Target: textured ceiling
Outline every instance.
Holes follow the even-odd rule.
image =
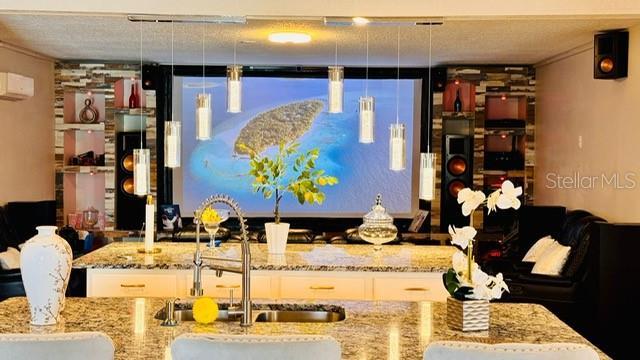
[[[533,64],[568,50],[592,41],[594,32],[607,29],[624,28],[640,23],[640,19],[618,19],[552,18],[514,18],[475,20],[445,19],[444,25],[432,27],[433,64],[456,63]],[[336,37],[338,42],[338,63],[345,65],[363,65],[365,61],[365,40],[367,27],[328,27],[317,21],[250,20],[244,25],[223,25],[207,24],[206,29],[206,61],[210,64],[227,64],[233,61],[234,40],[238,39],[237,62],[248,65],[324,65],[333,63]],[[58,59],[82,59],[140,61],[140,23],[129,22],[125,15],[30,15],[13,13],[0,15],[0,40],[45,54]],[[179,64],[200,64],[202,60],[202,25],[193,23],[176,23],[174,27],[175,35],[175,62]],[[142,23],[144,61],[167,63],[171,62],[171,23]],[[422,66],[427,63],[428,45],[428,27],[400,27],[400,46],[401,64],[405,66]],[[370,42],[370,64],[374,66],[394,66],[396,62],[396,38],[398,29],[394,27],[368,27]],[[265,38],[272,31],[301,31],[309,33],[313,39],[310,44],[298,45],[270,44]]]

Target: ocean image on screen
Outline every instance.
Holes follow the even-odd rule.
[[[289,128],[294,130],[286,136],[299,142],[301,151],[319,147],[320,153],[316,168],[325,170],[326,174],[339,177],[339,185],[322,188],[327,197],[322,205],[300,205],[293,196],[285,195],[281,204],[281,211],[284,217],[291,216],[359,217],[369,211],[378,193],[382,194],[385,207],[392,213],[411,217],[412,205],[412,152],[414,119],[419,111],[419,80],[401,80],[397,89],[399,94],[398,111],[399,119],[407,128],[407,166],[405,171],[389,171],[389,126],[396,121],[396,79],[368,80],[368,93],[376,98],[376,112],[375,141],[372,145],[358,143],[359,120],[358,115],[358,99],[364,92],[365,80],[345,79],[344,113],[338,114],[327,113],[327,80],[315,78],[281,78],[247,77],[243,79],[242,113],[236,114],[226,113],[226,78],[207,77],[204,88],[212,95],[213,117],[212,139],[198,142],[195,138],[195,97],[202,92],[202,78],[185,77],[176,79],[181,88],[174,90],[174,105],[183,122],[182,169],[174,174],[174,200],[178,199],[184,214],[191,213],[206,196],[216,193],[225,193],[237,200],[249,216],[272,216],[274,199],[267,200],[252,190],[248,157],[236,146],[238,142],[249,143],[263,155],[273,155],[277,150],[277,146],[270,146],[269,137],[281,129],[264,128],[257,130],[251,128],[253,119],[283,118],[294,123]],[[175,96],[175,91],[181,91],[180,96]]]

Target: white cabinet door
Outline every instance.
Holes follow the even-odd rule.
[[[87,287],[87,297],[173,297],[177,296],[176,286],[177,284],[177,274],[170,272],[161,272],[141,270],[108,270],[110,271],[96,273],[88,272]]]
[[[242,277],[240,274],[229,273],[225,273],[220,277],[215,276],[214,272],[208,271],[203,271],[202,276],[202,285],[205,296],[213,297],[220,301],[225,302],[229,300],[231,290],[233,289],[234,298],[237,303],[241,299]],[[251,297],[254,299],[262,299],[277,298],[277,294],[272,295],[272,277],[265,275],[255,275],[251,274]],[[191,287],[193,276],[191,273],[188,277],[187,284]]]
[[[336,299],[361,300],[366,298],[366,281],[364,277],[355,277],[351,274],[344,273],[340,276],[329,277],[323,276],[294,276],[287,274],[280,277],[280,298],[287,299]]]
[[[410,277],[402,277],[402,274],[392,274],[395,276],[380,276],[373,279],[373,296],[374,300],[388,300],[411,301],[445,301],[449,295],[442,282],[441,275],[436,273],[415,274]]]

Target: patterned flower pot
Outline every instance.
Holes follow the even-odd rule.
[[[461,331],[480,331],[489,329],[490,317],[490,305],[488,300],[467,300],[463,301],[450,297],[447,300],[447,323],[450,328]]]
[[[60,313],[64,307],[65,293],[68,283],[72,265],[72,250],[68,243],[54,232],[58,229],[54,226],[41,226],[36,228],[39,233],[26,242],[21,252],[21,273],[31,312],[31,325],[53,325],[59,321]]]

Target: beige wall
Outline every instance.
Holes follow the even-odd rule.
[[[593,80],[593,48],[581,53],[548,65],[537,68],[536,141],[536,177],[535,204],[554,204],[565,205],[571,208],[584,208],[613,222],[640,222],[640,25],[630,29],[629,69],[628,78],[620,80]],[[587,177],[596,176],[596,180],[582,179],[582,188],[567,189],[551,188],[559,181],[553,174],[574,177],[575,172]],[[636,185],[633,189],[617,188],[602,181],[601,173],[611,180],[612,174],[618,174],[620,187]],[[629,176],[631,181],[625,181],[625,175]],[[565,180],[570,188],[570,180]]]
[[[16,200],[35,200],[54,199],[54,160],[53,147],[54,135],[52,118],[54,101],[53,78],[54,64],[50,61],[35,58],[0,46],[0,72],[8,71],[35,78],[35,96],[26,100],[15,102],[0,100],[0,204]]]

